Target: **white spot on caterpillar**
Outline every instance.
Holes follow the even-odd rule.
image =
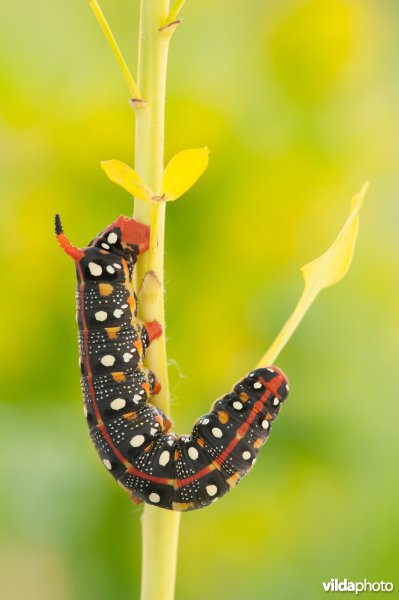
[[[201,425],[205,425],[209,424],[209,419],[207,418],[203,418],[205,419],[201,419],[200,422]]]
[[[207,486],[206,487],[206,491],[208,494],[208,495],[212,497],[216,495],[218,490],[216,485],[209,485]]]
[[[110,246],[108,244],[104,243],[102,243],[101,246],[103,249],[109,250],[110,248]]]
[[[123,311],[120,309],[115,309],[113,314],[116,318],[120,318],[123,314]]]
[[[126,361],[126,363],[130,361],[133,357],[133,355],[127,352],[123,354],[123,359],[125,363]]]
[[[217,438],[221,438],[223,435],[223,433],[221,429],[217,427],[213,427],[215,428],[212,428],[212,432],[213,436]]]
[[[125,400],[121,398],[116,398],[110,403],[110,407],[114,410],[119,410],[125,407],[126,405],[126,400]]]
[[[159,459],[159,464],[162,466],[166,466],[169,461],[170,457],[170,453],[166,450],[162,452]]]
[[[107,272],[111,274],[114,274],[115,272],[115,268],[114,270],[113,266],[109,265],[106,268]]]
[[[158,432],[156,428],[151,428],[150,430],[150,434],[151,436],[155,436]]]
[[[249,460],[251,457],[251,453],[248,451],[244,451],[242,454],[242,458],[245,460]]]
[[[276,406],[279,404],[279,400],[276,396],[273,401],[273,405]]]
[[[265,419],[265,420],[262,421],[262,428],[266,430],[269,428],[269,421]]]
[[[123,309],[124,309],[128,308],[128,304],[124,304],[120,307]]]
[[[152,492],[149,496],[149,498],[150,502],[155,503],[159,503],[160,501],[160,497],[158,493]]]
[[[110,367],[114,365],[115,361],[115,357],[111,355],[104,355],[101,359],[101,361],[100,361],[103,366]]]
[[[113,266],[117,269],[122,269],[122,266],[121,265],[117,263],[113,263]]]
[[[262,384],[259,382],[255,382],[257,383],[254,383],[253,387],[254,389],[258,389],[262,388]]]
[[[107,239],[110,244],[114,244],[118,241],[118,237],[116,233],[115,232],[112,232],[108,235]]]
[[[233,404],[233,408],[236,410],[241,410],[243,407],[242,403],[239,401],[234,401]]]
[[[110,461],[108,459],[105,459],[104,458],[103,463],[108,470],[111,470],[112,469],[112,465]]]
[[[91,274],[92,275],[96,277],[100,276],[102,273],[102,267],[96,263],[92,262],[91,261],[88,265],[89,270]]]
[[[107,318],[107,313],[104,311],[97,311],[95,314],[95,319],[98,321],[105,321]]]
[[[267,368],[265,369],[274,374],[275,373],[274,369],[270,368]]]
[[[88,412],[86,405],[84,403],[83,410],[85,418],[87,418]]]
[[[169,446],[173,446],[174,442],[174,438],[172,437],[168,437],[170,438],[166,438],[168,439],[166,440]]]
[[[188,450],[188,454],[191,459],[193,460],[197,460],[199,455],[198,450],[194,447],[190,447]]]
[[[142,399],[140,395],[139,394],[135,394],[133,397],[133,402],[136,403],[140,402]]]
[[[138,447],[142,445],[144,443],[145,439],[143,435],[135,435],[130,441],[130,445],[133,447]]]

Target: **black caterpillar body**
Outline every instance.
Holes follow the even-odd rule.
[[[251,468],[270,432],[271,426],[288,394],[288,380],[276,366],[256,369],[236,385],[233,391],[215,402],[211,410],[196,422],[190,435],[179,436],[169,431],[171,424],[165,414],[150,403],[151,395],[159,389],[154,374],[142,365],[148,344],[163,333],[158,322],[144,323],[137,318],[138,302],[131,285],[133,268],[139,254],[149,248],[149,228],[129,218],[120,217],[95,238],[87,247],[81,250],[71,245],[63,232],[60,220],[56,215],[56,232],[59,243],[75,262],[77,274],[77,314],[82,386],[85,413],[91,437],[105,467],[129,494],[134,502],[144,502],[171,510],[186,511],[204,507],[215,501],[236,485]]]

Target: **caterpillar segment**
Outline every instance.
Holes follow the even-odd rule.
[[[143,361],[150,343],[161,335],[162,329],[158,322],[144,323],[138,318],[138,301],[132,286],[133,269],[139,255],[149,248],[149,228],[134,220],[121,216],[82,249],[74,247],[65,236],[58,214],[56,220],[56,234],[61,247],[75,262],[77,277],[76,297],[79,346],[84,413],[89,427],[90,436],[105,467],[129,494],[134,503],[144,502],[170,510],[187,511],[207,506],[233,488],[253,466],[261,448],[269,436],[272,426],[289,391],[287,377],[275,366],[256,369],[235,385],[233,391],[214,402],[210,411],[196,422],[190,434],[179,436],[170,431],[171,423],[168,417],[150,402],[152,395],[161,389],[153,372],[144,367]]]

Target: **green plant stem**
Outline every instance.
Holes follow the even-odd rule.
[[[137,103],[143,100],[134,80],[126,63],[104,15],[97,1],[98,0],[89,0],[89,4],[92,9],[95,16],[113,53],[117,61],[126,80],[133,101]]]
[[[141,0],[140,17],[138,72],[138,86],[146,103],[136,114],[135,169],[151,188],[157,193],[160,189],[164,167],[164,123],[166,78],[168,47],[173,28],[159,31],[160,27],[167,17],[169,9],[169,0]],[[174,595],[179,519],[179,513],[145,505],[142,520],[143,550],[141,600],[172,600]],[[164,249],[165,203],[151,205],[135,198],[134,218],[151,226],[150,250],[140,258],[136,271],[136,286],[140,285],[148,271],[152,271],[152,278],[146,278],[143,293],[146,297],[141,315],[145,320],[157,319],[165,331],[163,274],[164,266]],[[162,387],[160,395],[153,398],[153,403],[170,415],[166,346],[164,333],[160,339],[152,343],[147,356],[146,364],[156,375]]]

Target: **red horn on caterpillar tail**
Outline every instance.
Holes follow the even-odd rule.
[[[58,243],[65,252],[67,254],[76,262],[81,260],[85,253],[80,249],[72,245],[71,243],[64,233],[61,221],[60,215],[56,213],[55,218],[55,231]]]

